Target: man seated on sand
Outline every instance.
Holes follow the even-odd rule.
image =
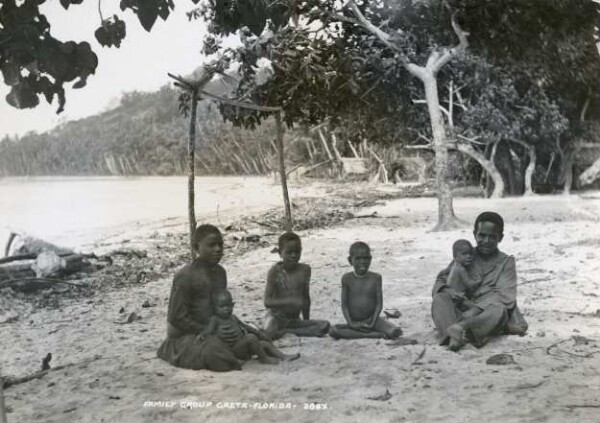
[[[225,343],[238,359],[246,361],[256,355],[261,363],[266,364],[277,364],[281,360],[290,361],[298,358],[300,354],[287,355],[278,350],[269,340],[267,334],[240,321],[233,313],[233,308],[234,304],[230,291],[224,290],[216,293],[213,299],[215,314],[210,319],[206,328],[198,335],[197,339],[201,342],[205,340],[208,335],[215,335],[224,343]]]
[[[516,298],[517,275],[514,258],[500,251],[497,246],[503,239],[504,222],[501,216],[494,212],[484,212],[476,218],[473,232],[477,245],[472,264],[473,268],[482,278],[481,283],[472,294],[466,296],[478,310],[465,316],[463,303],[464,298],[448,285],[448,277],[453,265],[439,273],[433,288],[432,317],[441,339],[441,345],[448,343],[451,350],[459,350],[467,340],[477,347],[482,347],[491,336],[503,333],[523,335],[527,329],[528,325],[517,307]]]
[[[353,272],[346,273],[342,278],[342,311],[347,323],[332,326],[329,333],[335,339],[383,338],[394,339],[399,337],[402,333],[401,329],[380,318],[380,314],[383,307],[382,284],[382,278],[380,274],[369,271],[372,258],[369,246],[363,242],[356,242],[351,245],[348,260],[354,268]]]
[[[311,269],[309,265],[299,262],[302,250],[301,241],[298,235],[289,231],[280,236],[278,246],[279,253],[282,260],[272,266],[268,273],[264,299],[264,303],[267,311],[263,328],[272,339],[276,339],[289,332],[298,336],[309,336],[318,337],[326,335],[329,329],[329,322],[321,320],[310,320],[311,299],[309,293],[309,287],[311,275]],[[302,313],[303,320],[299,319]]]
[[[240,370],[241,366],[236,357],[217,336],[208,336],[203,339],[198,339],[198,334],[204,330],[214,313],[214,308],[211,300],[214,293],[227,289],[227,279],[225,270],[218,264],[223,254],[223,239],[219,230],[214,226],[206,224],[196,227],[193,240],[197,258],[191,263],[186,265],[175,275],[170,295],[167,318],[167,338],[160,346],[157,353],[158,357],[177,367],[192,369],[206,369],[216,371]]]

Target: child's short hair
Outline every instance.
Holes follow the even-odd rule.
[[[452,247],[453,257],[457,257],[455,256],[459,253],[458,252],[466,250],[467,249],[472,251],[473,247],[469,241],[464,239],[460,239],[455,242],[454,243]]]
[[[366,242],[358,241],[353,243],[350,247],[349,252],[349,256],[351,256],[351,257],[355,254],[360,250],[366,249],[370,254],[370,250],[371,251],[369,246]]]
[[[301,243],[301,239],[300,238],[296,233],[292,232],[286,232],[279,237],[278,242],[278,248],[279,252],[282,252],[285,243],[293,241],[296,242]]]
[[[203,239],[207,236],[211,234],[215,234],[221,236],[222,236],[221,232],[216,226],[209,224],[203,224],[198,226],[195,230],[193,240],[194,240],[194,244],[198,244]]]
[[[222,298],[225,298],[229,300],[233,301],[232,295],[229,290],[225,289],[223,290],[219,290],[213,293],[212,296],[213,303],[217,303],[217,299],[218,300]]]
[[[495,212],[490,211],[486,211],[477,216],[474,225],[474,230],[477,231],[479,222],[489,222],[493,223],[498,226],[501,235],[503,234],[504,224],[503,218],[499,214]]]

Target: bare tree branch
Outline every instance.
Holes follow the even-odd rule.
[[[470,138],[469,138],[463,135],[459,134],[456,136],[467,142],[482,145],[486,145],[486,143],[478,141],[477,141],[480,137],[481,136],[477,136]]]
[[[233,99],[229,99],[209,92],[203,90],[199,90],[198,92],[200,96],[206,97],[217,101],[226,104],[237,107],[249,109],[266,112],[281,112],[282,109],[279,107],[261,106],[246,102],[241,102]]]
[[[397,46],[390,41],[391,37],[390,35],[379,28],[367,19],[362,13],[354,1],[350,0],[347,5],[358,20],[358,24],[373,34],[383,43],[389,48],[397,52],[401,52],[398,46]]]
[[[329,13],[330,16],[341,21],[352,23],[363,28],[377,37],[379,41],[394,52],[405,68],[408,72],[420,79],[423,80],[425,76],[425,68],[422,67],[410,62],[404,53],[403,50],[392,41],[392,36],[379,28],[366,18],[353,0],[349,0],[341,9],[349,8],[355,17],[355,19],[338,14],[333,13]],[[399,33],[403,33],[400,29]]]
[[[430,69],[434,73],[436,73],[446,64],[454,57],[458,54],[466,50],[469,44],[467,38],[469,35],[469,33],[463,30],[459,25],[456,18],[457,16],[457,12],[452,13],[451,23],[452,27],[459,40],[459,44],[454,47],[449,49],[438,59],[433,63]],[[428,69],[429,67],[429,60],[428,62]]]
[[[452,121],[452,117],[448,109],[447,109],[441,105],[439,105],[440,112],[441,110],[447,118],[450,124],[450,127],[453,127]],[[427,104],[427,101],[423,99],[418,99],[420,100],[412,100],[412,103],[415,104]]]

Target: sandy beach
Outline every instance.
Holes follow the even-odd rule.
[[[274,366],[260,365],[255,359],[244,365],[243,371],[223,374],[174,368],[154,355],[165,334],[166,310],[172,274],[185,258],[187,240],[182,225],[160,231],[150,226],[125,235],[129,246],[144,247],[153,266],[142,283],[96,290],[87,297],[62,301],[60,307],[13,306],[23,298],[3,290],[0,299],[4,311],[0,317],[1,367],[4,376],[21,376],[38,371],[43,357],[51,351],[53,366],[70,365],[50,372],[42,378],[6,388],[5,393],[9,422],[111,422],[115,421],[254,422],[476,422],[598,422],[600,418],[600,315],[599,292],[600,196],[597,192],[578,195],[500,199],[460,198],[455,200],[456,213],[465,223],[460,230],[431,233],[438,213],[435,198],[393,199],[360,210],[361,215],[375,216],[348,220],[335,226],[300,231],[304,247],[302,260],[312,266],[312,317],[337,323],[343,320],[340,305],[340,276],[348,270],[347,248],[355,239],[370,243],[374,254],[372,269],[384,275],[384,308],[398,308],[402,317],[393,320],[416,345],[398,345],[392,341],[312,339],[287,336],[276,343],[285,352],[301,352],[298,360]],[[505,216],[506,228],[501,250],[516,257],[519,278],[518,299],[530,327],[524,337],[498,336],[481,350],[468,346],[456,354],[437,344],[430,313],[432,284],[437,273],[450,262],[453,240],[472,237],[471,221],[483,210],[494,210]],[[278,257],[272,253],[274,237],[240,255],[234,236],[225,236],[228,249],[224,262],[239,318],[258,325],[264,313],[262,299],[266,271]],[[512,354],[516,364],[502,365],[485,364],[490,356],[500,353]],[[136,312],[142,318],[129,324],[118,324],[124,312]],[[166,252],[180,258],[165,268],[163,260]],[[326,192],[322,185],[314,192]]]

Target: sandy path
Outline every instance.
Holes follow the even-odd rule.
[[[253,361],[245,365],[244,371],[224,374],[176,369],[153,357],[163,335],[170,280],[161,280],[120,292],[113,292],[58,310],[43,310],[12,324],[1,326],[3,373],[22,376],[38,369],[40,359],[50,350],[55,358],[52,364],[78,363],[101,356],[92,363],[52,372],[42,379],[8,388],[5,399],[11,410],[8,421],[178,421],[235,422],[268,421],[312,422],[467,422],[485,419],[489,422],[595,422],[599,421],[600,354],[588,355],[600,350],[600,317],[596,315],[599,290],[600,201],[573,196],[499,200],[457,199],[456,211],[469,222],[483,209],[493,209],[505,214],[507,225],[502,250],[515,255],[520,279],[519,300],[531,328],[525,337],[499,337],[479,351],[469,346],[456,355],[436,345],[430,314],[430,290],[436,273],[449,262],[451,243],[459,237],[470,238],[470,228],[444,233],[428,233],[435,219],[435,199],[400,199],[374,209],[385,218],[352,220],[337,228],[304,232],[304,260],[313,267],[313,317],[341,321],[339,278],[348,268],[346,261],[348,245],[358,238],[372,245],[374,256],[373,269],[384,275],[384,308],[397,307],[403,314],[398,321],[407,336],[419,340],[419,345],[393,347],[385,341],[283,338],[280,343],[285,351],[301,351],[300,360],[268,367]],[[262,315],[263,278],[270,264],[277,259],[266,247],[225,263],[236,304],[236,315],[257,323]],[[495,366],[484,363],[490,355],[504,352],[512,353],[518,365]],[[143,320],[127,325],[113,324],[120,308],[141,313]],[[276,411],[253,409],[253,403],[288,402],[297,408]],[[180,408],[181,400],[212,401],[203,408]],[[174,408],[144,407],[144,401],[165,401],[174,400]],[[219,409],[218,404],[226,402],[248,403],[249,409]],[[303,403],[327,403],[327,410],[315,411],[303,410]],[[386,393],[386,388],[393,395],[387,402],[366,399]],[[575,345],[572,335],[587,337],[588,345]],[[140,308],[145,299],[157,305],[151,308]],[[412,364],[424,349],[426,353],[417,364]]]

